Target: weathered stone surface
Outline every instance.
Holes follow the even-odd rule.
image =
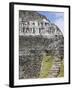
[[[44,52],[46,55],[50,55],[54,56],[53,65],[50,71],[47,71],[50,73],[48,77],[57,77],[58,74],[60,69],[61,64],[61,60],[63,60],[64,56],[64,38],[61,32],[57,26],[53,24],[52,25],[49,21],[50,25],[50,29],[52,30],[52,27],[57,27],[55,28],[57,32],[56,31],[55,35],[53,31],[51,35],[50,32],[48,36],[43,35],[45,36],[40,35],[30,36],[32,35],[26,36],[19,36],[19,77],[20,79],[29,78],[39,78],[40,71],[41,67],[41,64]],[[25,20],[30,20],[30,18],[33,20],[39,19],[40,20],[44,18],[45,20],[46,18],[45,16],[41,16],[40,18],[40,14],[39,14],[35,12],[31,12],[31,13],[31,15],[28,16],[28,13],[30,13],[30,12],[25,12],[22,11],[23,14],[20,14],[20,19],[21,17],[24,18],[25,16]],[[32,14],[33,15],[32,18],[31,16]],[[35,16],[36,14],[37,16],[36,18]]]

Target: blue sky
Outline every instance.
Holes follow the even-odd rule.
[[[43,11],[39,11],[39,13],[47,17],[47,19],[48,19],[52,22],[50,23],[55,23],[60,29],[62,32],[63,34],[64,32],[64,13],[62,12],[53,12]]]

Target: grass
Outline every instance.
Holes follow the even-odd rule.
[[[43,56],[42,64],[41,67],[40,76],[38,77],[43,78],[44,78],[48,77],[49,71],[53,64],[52,61],[53,63],[53,57],[51,56]]]

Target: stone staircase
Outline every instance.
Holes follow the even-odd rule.
[[[48,78],[58,77],[57,76],[59,75],[61,64],[61,60],[59,58],[55,57],[55,59],[53,63],[53,65],[50,70],[49,73]]]

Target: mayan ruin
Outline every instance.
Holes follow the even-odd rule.
[[[64,37],[61,31],[58,27],[58,26],[53,23],[49,22],[51,21],[47,19],[47,18],[36,11],[26,11],[20,10],[19,13],[19,79],[23,79],[36,78],[46,78],[63,77],[64,75]]]

